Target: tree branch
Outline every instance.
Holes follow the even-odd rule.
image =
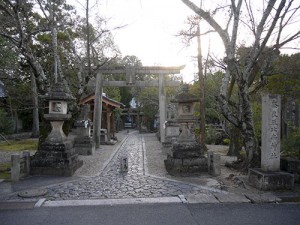
[[[202,9],[198,7],[192,2],[188,0],[182,0],[182,2],[195,12],[197,14],[201,17],[206,20],[207,24],[208,23],[217,31],[221,38],[224,44],[224,46],[228,46],[230,42],[230,39],[228,33],[224,30],[222,28],[211,16],[209,12],[207,12]]]
[[[270,0],[261,20],[258,26],[257,30],[257,34],[255,38],[255,42],[251,50],[250,55],[250,59],[248,64],[244,71],[243,76],[243,78],[246,82],[248,79],[248,77],[255,63],[262,51],[265,47],[268,40],[273,31],[276,24],[280,16],[280,14],[284,6],[286,1],[285,0],[281,0],[281,2],[276,11],[275,17],[273,19],[271,26],[270,26],[266,36],[264,38],[262,43],[260,44],[261,37],[263,30],[264,24],[265,26],[266,21],[270,14],[273,8],[276,1],[277,0]]]
[[[7,39],[13,43],[14,45],[18,46],[19,44],[19,40],[5,33],[0,32],[0,36],[1,36]]]

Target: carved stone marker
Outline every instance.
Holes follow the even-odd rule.
[[[293,189],[294,184],[294,175],[292,174],[280,171],[280,137],[281,115],[281,99],[280,95],[265,94],[262,98],[262,138],[261,161],[261,168],[253,168],[249,169],[248,179],[250,184],[259,189],[264,190]]]
[[[281,114],[281,95],[264,95],[262,98],[262,140],[261,163],[261,169],[265,171],[280,171],[280,136]]]
[[[123,156],[120,160],[120,172],[128,172],[128,158],[124,156],[124,158]]]
[[[208,173],[213,176],[217,176],[221,175],[221,158],[220,154],[214,153],[213,151],[209,151],[207,152],[208,158]]]

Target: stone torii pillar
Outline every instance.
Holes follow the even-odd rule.
[[[165,143],[165,131],[166,113],[166,95],[165,84],[165,80],[163,74],[159,74],[159,105],[160,123],[160,139],[161,143]]]
[[[102,75],[101,73],[97,73],[96,80],[95,94],[94,105],[93,124],[93,138],[95,143],[95,147],[98,148],[100,147],[100,138],[101,132],[102,106]]]

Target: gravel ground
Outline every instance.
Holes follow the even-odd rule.
[[[80,154],[79,159],[83,160],[83,166],[78,169],[75,173],[74,176],[79,176],[88,177],[98,175],[101,170],[102,172],[103,168],[107,165],[104,163],[107,163],[106,160],[112,157],[115,153],[119,146],[126,137],[128,133],[124,132],[125,131],[116,134],[118,141],[115,145],[101,145],[100,148],[95,150],[95,154],[94,155],[86,156],[81,156]]]

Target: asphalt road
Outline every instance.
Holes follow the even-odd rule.
[[[128,205],[96,206],[55,207],[45,207],[30,209],[10,209],[0,210],[0,224],[5,225],[88,225],[161,225],[227,225],[293,225],[300,225],[300,204],[220,204],[193,204],[173,203],[171,204],[138,204]]]

